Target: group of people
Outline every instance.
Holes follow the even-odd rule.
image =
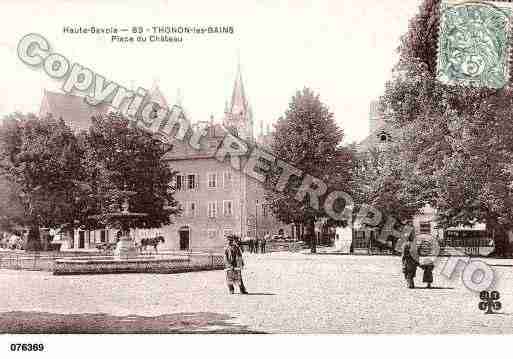
[[[402,255],[402,270],[405,277],[407,287],[411,289],[415,288],[414,279],[416,275],[417,267],[419,267],[424,270],[423,277],[423,282],[426,283],[427,288],[431,288],[433,280],[433,276],[434,264],[432,260],[428,259],[421,261],[417,247],[416,247],[413,234],[411,234],[408,239],[403,248]]]
[[[235,285],[237,285],[241,294],[248,294],[247,290],[244,284],[242,276],[242,269],[244,268],[243,251],[238,237],[230,234],[227,238],[227,244],[224,253],[224,259],[227,284],[230,294],[234,294],[235,290]],[[426,283],[427,288],[432,288],[434,264],[432,260],[426,259],[421,262],[418,250],[415,244],[413,235],[410,235],[406,243],[403,248],[402,255],[402,269],[406,282],[407,288],[415,288],[414,279],[416,275],[417,267],[423,268],[423,282]],[[258,241],[252,241],[250,244],[250,253],[256,253],[255,249],[258,250]],[[260,252],[265,253],[265,243],[266,239],[264,236],[263,243],[263,248]]]
[[[22,234],[18,232],[9,233],[5,232],[0,234],[0,248],[13,250],[16,249],[23,249],[23,245],[24,241],[23,234]]]
[[[270,241],[270,234],[266,233],[263,238],[252,238],[252,237],[247,240],[249,253],[266,253],[266,246],[268,241]]]

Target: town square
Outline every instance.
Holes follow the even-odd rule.
[[[219,4],[179,4],[174,0],[119,5],[51,0],[55,6],[7,1],[5,23],[13,35],[0,31],[0,57],[5,63],[0,101],[0,334],[9,340],[19,335],[103,334],[188,334],[192,335],[283,334],[429,335],[409,357],[438,349],[431,335],[513,335],[513,106],[512,71],[513,5],[508,1],[411,0],[403,4],[373,0],[367,2],[247,1],[247,7],[224,0]],[[11,341],[9,351],[43,351],[38,343]],[[29,10],[41,16],[31,16],[30,28],[16,20]],[[248,352],[229,346],[238,356]]]
[[[468,291],[459,279],[437,279],[430,291],[421,282],[413,294],[402,285],[401,274],[397,269],[400,265],[400,258],[387,256],[365,256],[309,255],[301,253],[271,253],[245,256],[246,262],[245,279],[250,296],[226,294],[223,271],[193,272],[179,275],[169,274],[110,274],[88,277],[78,276],[62,277],[43,272],[2,271],[0,284],[3,295],[1,306],[0,332],[17,333],[231,333],[235,334],[274,333],[406,334],[455,334],[463,332],[487,334],[506,334],[511,332],[513,317],[510,312],[512,291],[509,285],[513,275],[512,269],[505,260],[491,260],[500,280],[496,285],[505,311],[496,315],[485,315],[478,307],[479,295]]]

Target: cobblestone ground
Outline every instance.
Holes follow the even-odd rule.
[[[450,280],[435,275],[434,289],[406,289],[403,284],[399,257],[316,255],[273,253],[246,256],[245,282],[251,295],[229,295],[225,286],[223,271],[217,271],[162,275],[141,274],[74,276],[53,276],[49,273],[20,271],[0,270],[0,332],[163,332],[303,333],[513,333],[513,260],[491,260],[498,279],[495,286],[501,293],[502,310],[497,315],[486,315],[478,309],[479,296],[466,289],[458,278]],[[422,287],[420,269],[415,280]]]

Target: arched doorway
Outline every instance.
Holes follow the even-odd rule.
[[[190,248],[190,228],[187,226],[181,226],[179,230],[179,249],[181,250],[188,251]]]

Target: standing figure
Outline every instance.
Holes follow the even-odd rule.
[[[248,243],[249,249],[249,253],[253,253],[254,245],[253,239],[250,237],[246,237]]]
[[[411,289],[414,288],[414,280],[416,273],[416,269],[419,264],[417,260],[418,256],[417,250],[414,241],[414,237],[411,233],[403,248],[402,255],[402,268],[405,278],[407,286]]]
[[[260,245],[260,241],[258,237],[255,237],[254,248],[254,252],[257,253],[258,253]]]
[[[431,288],[431,287],[433,280],[433,276],[434,264],[432,260],[428,259],[424,261],[423,262],[420,266],[423,270],[423,282],[427,284],[426,285],[427,288]]]
[[[240,248],[242,254],[243,252],[244,254],[244,250],[243,243],[241,241],[240,237],[236,236],[235,237],[235,241],[236,245]]]
[[[247,294],[247,292],[242,279],[242,268],[244,267],[244,263],[241,250],[239,246],[235,243],[235,236],[229,235],[227,238],[227,244],[225,248],[224,258],[227,284],[230,294],[234,294],[234,284],[237,284],[239,288],[241,294]]]
[[[263,238],[261,245],[261,253],[265,253],[266,251],[266,245],[269,240],[270,242],[270,235],[267,231]]]

